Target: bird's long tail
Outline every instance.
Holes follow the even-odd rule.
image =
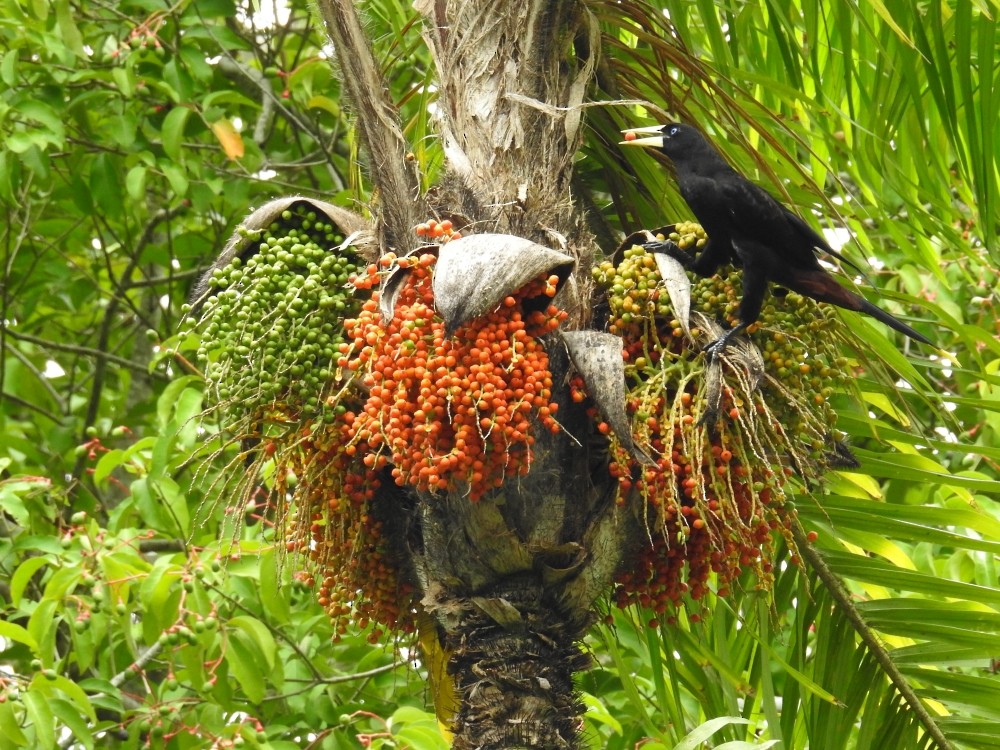
[[[933,346],[933,342],[887,312],[876,306],[857,294],[840,285],[832,276],[822,271],[791,274],[780,281],[790,288],[822,302],[826,302],[847,309],[864,313],[919,342]]]
[[[915,340],[924,344],[933,345],[930,340],[890,314],[857,295],[860,301],[858,310],[872,317]]]

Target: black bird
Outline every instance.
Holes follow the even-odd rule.
[[[704,277],[713,275],[720,266],[729,263],[741,265],[743,270],[743,294],[738,311],[739,323],[706,348],[712,358],[721,354],[730,340],[757,320],[771,282],[816,300],[866,314],[919,342],[931,344],[930,340],[894,317],[838,283],[819,263],[816,253],[817,248],[849,264],[803,220],[731,167],[710,142],[695,128],[679,123],[627,130],[624,135],[657,133],[653,136],[622,141],[623,145],[657,147],[672,161],[681,194],[708,235],[708,241],[695,259],[670,241],[646,244],[647,250],[669,254],[690,270]]]

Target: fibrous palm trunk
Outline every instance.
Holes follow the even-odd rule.
[[[511,478],[500,490],[474,503],[462,496],[415,496],[404,523],[393,524],[445,654],[458,701],[451,719],[455,748],[577,748],[581,709],[571,679],[588,661],[577,646],[590,622],[593,601],[609,590],[629,526],[616,503],[601,449],[593,450],[592,423],[568,397],[568,358],[563,344],[553,337],[547,346],[562,431],[538,436],[529,475]],[[369,149],[371,174],[380,191],[378,235],[386,246],[402,252],[414,218],[428,213],[458,217],[474,231],[517,235],[574,257],[577,271],[559,298],[572,326],[581,326],[589,319],[589,280],[593,241],[569,193],[573,162],[580,140],[582,102],[595,66],[597,25],[585,8],[574,0],[540,1],[421,0],[414,5],[425,16],[424,35],[437,67],[437,124],[446,157],[446,175],[428,196],[418,197],[416,182],[404,167],[406,147],[396,123],[385,121],[387,105],[350,3],[324,0],[319,4],[330,29]]]

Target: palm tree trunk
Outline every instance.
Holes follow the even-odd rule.
[[[554,435],[540,430],[529,475],[510,480],[497,492],[474,503],[463,497],[418,496],[407,522],[395,525],[422,596],[421,606],[435,619],[439,645],[449,654],[448,669],[460,703],[451,716],[455,748],[579,748],[580,707],[571,678],[589,662],[577,644],[591,621],[593,601],[609,590],[630,526],[617,505],[602,449],[593,449],[592,422],[568,397],[568,358],[563,344],[554,338],[547,346],[562,431]],[[457,217],[474,232],[494,232],[517,235],[568,254],[576,260],[576,275],[560,298],[577,328],[589,320],[589,277],[594,242],[570,194],[574,157],[580,142],[581,105],[594,70],[597,26],[585,8],[572,0],[482,3],[477,0],[427,0],[414,4],[425,17],[424,35],[437,65],[437,124],[447,160],[445,176],[425,199],[430,214]],[[381,99],[386,88],[369,77],[377,67],[364,61],[368,52],[350,3],[322,0],[320,5],[338,49],[345,76],[367,77],[362,81],[346,80],[370,149],[372,177],[380,191],[381,222],[413,220],[414,189],[393,161],[402,149],[396,137],[398,124],[388,123],[389,136],[378,132],[389,105]],[[410,226],[380,228],[378,236],[399,242]]]

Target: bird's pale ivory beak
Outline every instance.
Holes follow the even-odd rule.
[[[653,126],[629,129],[621,131],[624,135],[635,135],[655,133],[659,135],[643,138],[637,138],[630,140],[623,140],[618,145],[647,146],[659,147],[663,144],[662,135],[662,125],[655,125]]]

